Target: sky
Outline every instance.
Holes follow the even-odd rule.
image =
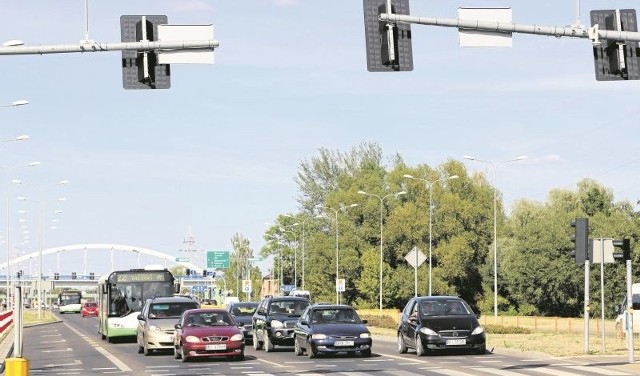
[[[374,73],[367,71],[362,0],[140,0],[132,1],[88,1],[89,39],[105,43],[120,41],[120,15],[167,15],[169,24],[213,25],[220,48],[215,49],[215,65],[172,65],[170,90],[123,90],[119,51],[46,55],[0,56],[0,105],[24,98],[31,104],[18,107],[0,107],[0,141],[27,134],[30,140],[0,143],[0,191],[6,218],[0,221],[0,234],[9,235],[16,249],[9,256],[65,245],[103,243],[133,245],[189,258],[204,266],[204,252],[186,253],[184,240],[191,232],[198,250],[230,250],[230,238],[237,232],[250,239],[256,254],[262,246],[264,229],[280,214],[297,212],[295,175],[301,162],[317,156],[319,148],[346,151],[364,142],[379,143],[388,159],[398,153],[410,167],[422,164],[437,166],[451,159],[462,160],[469,170],[493,174],[489,164],[463,160],[465,154],[494,163],[526,155],[526,161],[497,165],[496,184],[508,208],[518,199],[544,201],[552,188],[575,189],[578,182],[589,177],[612,189],[616,200],[637,201],[640,197],[640,156],[637,132],[639,82],[597,82],[590,40],[514,34],[512,48],[460,48],[455,28],[412,25],[414,70],[410,72]],[[22,40],[28,46],[77,43],[85,37],[85,0],[0,0],[0,40]],[[575,24],[578,17],[588,27],[590,9],[633,8],[636,2],[609,0],[581,1],[567,0],[548,2],[410,0],[412,16],[456,18],[459,7],[512,7],[514,23],[556,26]],[[59,270],[54,256],[44,258],[44,273],[81,271],[104,273],[111,269],[107,252],[92,254],[87,267],[80,252],[65,255]],[[118,251],[115,268],[136,267],[136,255]],[[39,167],[21,167],[33,161],[41,161]],[[21,268],[36,268],[37,258]],[[45,218],[41,232],[37,219]],[[143,264],[156,262],[142,258]]]

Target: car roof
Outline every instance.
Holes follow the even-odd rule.
[[[217,313],[215,314],[222,313],[228,313],[225,309],[221,308],[200,308],[196,309],[191,309],[184,312],[185,313],[193,314],[208,313]]]
[[[346,305],[342,304],[339,305],[326,303],[318,303],[320,304],[315,304],[309,308],[314,309],[354,309],[350,305]]]
[[[153,298],[147,299],[147,302],[154,303],[183,303],[181,302],[188,303],[197,303],[197,301],[191,298],[185,297],[157,297]]]
[[[310,302],[308,298],[297,296],[280,296],[282,297],[278,297],[266,298],[273,302],[274,301],[299,301]]]
[[[463,299],[457,296],[447,296],[441,295],[443,296],[437,295],[439,296],[423,296],[417,297],[414,299],[421,301],[427,300],[432,301],[436,301],[455,300],[463,300]]]

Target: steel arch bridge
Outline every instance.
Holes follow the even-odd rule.
[[[43,256],[64,252],[81,251],[90,251],[94,252],[99,251],[124,251],[156,257],[167,263],[167,262],[186,267],[199,273],[202,273],[202,268],[190,262],[176,262],[176,255],[171,255],[163,252],[138,246],[118,244],[77,244],[44,249],[42,251]],[[9,260],[9,268],[11,269],[22,262],[27,261],[32,258],[39,257],[41,252],[35,251]],[[7,269],[7,262],[0,263],[0,269]]]

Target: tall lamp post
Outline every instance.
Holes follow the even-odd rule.
[[[383,291],[383,204],[385,199],[391,196],[395,196],[395,197],[406,194],[405,190],[383,196],[382,197],[374,194],[368,193],[364,191],[358,191],[357,193],[359,194],[377,198],[380,202],[380,253],[379,276],[379,304],[380,314],[382,311],[383,303],[382,299]]]
[[[11,243],[9,219],[10,206],[9,201],[8,187],[7,186],[6,203],[6,230],[7,272],[6,288],[7,302],[7,309],[9,310],[11,307],[11,303],[9,298],[10,292],[10,280],[11,274],[10,263]],[[38,162],[32,162],[22,165],[18,165],[3,169],[2,170],[3,173],[8,174],[12,171],[19,168],[26,167],[33,167],[38,166],[42,163]],[[28,136],[20,136],[13,140],[18,140],[19,137],[21,141],[29,138]]]
[[[336,275],[335,279],[336,295],[336,304],[339,304],[339,299],[340,293],[338,290],[339,268],[339,240],[338,217],[338,211],[337,209],[321,205],[316,205],[317,208],[322,208],[330,210],[335,213],[335,234],[336,240],[335,238],[336,252]],[[346,207],[340,205],[341,209],[348,208],[357,207],[359,204],[352,204]]]
[[[294,227],[299,226],[299,222],[298,224],[297,222],[293,224],[285,227],[281,227],[279,231],[286,233],[288,232],[293,234],[294,236],[295,247],[294,250],[294,286],[297,287],[297,250],[298,244],[297,237],[297,233],[292,230],[288,229]]]
[[[432,187],[435,183],[447,180],[456,179],[460,177],[458,175],[454,175],[431,181],[427,180],[428,179],[417,178],[409,174],[405,174],[404,177],[409,179],[418,180],[424,182],[426,186],[429,191],[429,273],[428,271],[429,279],[429,296],[433,295],[432,294],[432,217],[433,213],[432,192]]]
[[[37,301],[38,306],[37,310],[39,319],[42,318],[42,290],[43,268],[43,241],[44,231],[43,229],[44,225],[44,201],[42,198],[42,193],[46,188],[58,185],[64,185],[69,184],[69,180],[62,180],[57,182],[41,186],[40,191],[40,220],[39,229],[40,227],[39,246],[39,272],[37,283],[38,297]],[[58,199],[58,201],[65,201],[68,200],[64,197]]]
[[[520,161],[526,159],[528,156],[522,156],[512,159],[500,161],[490,161],[478,159],[472,156],[463,156],[464,159],[475,161],[488,164],[492,167],[493,171],[493,193],[494,191],[493,200],[493,237],[494,249],[493,253],[494,261],[494,316],[498,317],[497,278],[497,189],[496,185],[497,165]]]
[[[8,104],[0,105],[0,107],[16,107],[26,105],[30,103],[28,100],[17,100]]]
[[[322,215],[317,215],[313,217],[307,217],[305,218],[301,221],[302,225],[302,256],[301,254],[302,262],[302,290],[305,290],[305,262],[306,258],[305,249],[305,224],[307,220],[316,218],[320,218],[325,217]],[[294,218],[294,216],[289,214],[285,214],[284,217]]]

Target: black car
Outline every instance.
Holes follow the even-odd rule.
[[[410,300],[403,310],[399,327],[397,333],[398,353],[406,353],[408,348],[414,348],[418,356],[424,355],[429,350],[443,350],[462,349],[482,354],[486,353],[486,339],[484,328],[479,324],[478,317],[462,298],[451,296],[429,296],[427,297],[417,297]]]
[[[252,322],[252,317],[256,311],[259,303],[257,302],[234,302],[227,305],[227,310],[233,317],[237,322],[241,322],[246,323],[242,328],[244,337],[246,343],[252,342],[253,338]]]
[[[292,346],[294,343],[294,328],[299,317],[310,304],[308,299],[300,297],[283,296],[281,297],[269,297],[262,300],[259,305],[252,319],[253,331],[253,346],[255,350],[263,349],[267,352],[273,351],[275,345],[286,346]]]
[[[295,331],[294,351],[296,355],[302,355],[305,351],[310,359],[322,353],[334,353],[345,352],[352,355],[359,351],[363,357],[371,357],[372,337],[366,325],[367,321],[361,319],[353,308],[347,305],[314,305],[307,308],[296,324]]]

